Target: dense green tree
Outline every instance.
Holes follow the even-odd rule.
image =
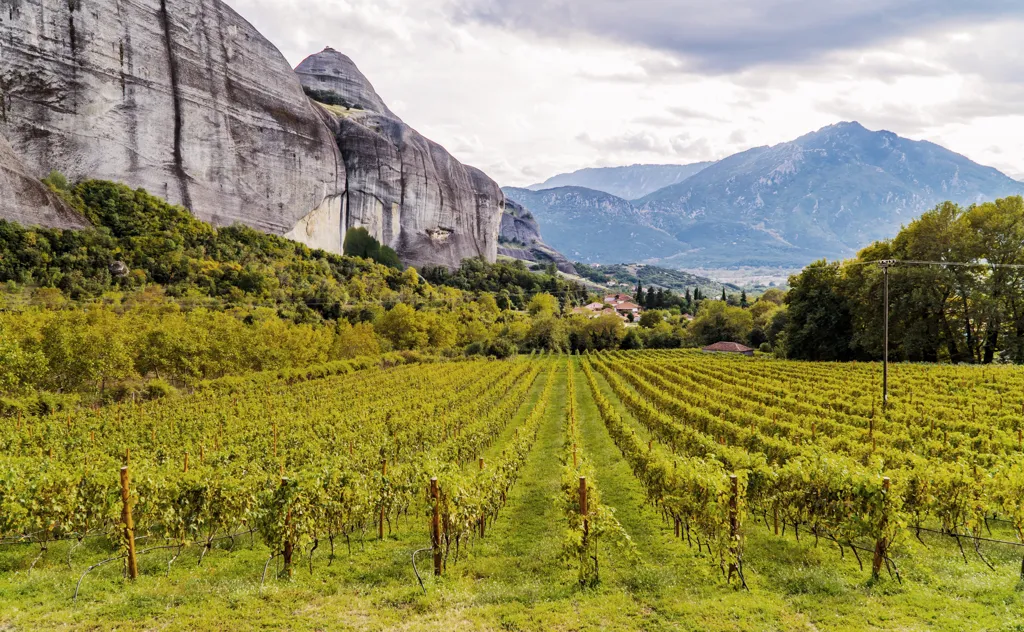
[[[753,325],[753,319],[749,312],[738,307],[730,306],[722,301],[705,301],[701,305],[697,315],[687,328],[687,334],[693,344],[701,346],[723,341],[734,342],[743,342],[747,340]]]
[[[844,293],[842,271],[839,263],[828,263],[823,260],[812,264],[790,279],[790,289],[786,298],[788,316],[787,337],[787,352],[790,358],[831,361],[852,359],[854,354],[851,348],[853,329],[851,307]]]

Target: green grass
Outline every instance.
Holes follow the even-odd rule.
[[[31,571],[38,547],[0,546],[0,630],[72,629],[173,630],[210,629],[380,630],[384,629],[461,630],[1024,630],[1024,589],[1019,580],[1022,550],[985,545],[982,552],[997,568],[991,572],[969,548],[966,564],[954,542],[924,535],[927,548],[908,534],[899,551],[902,585],[886,577],[874,584],[848,552],[843,560],[835,546],[807,537],[777,536],[753,515],[744,527],[747,592],[728,585],[714,562],[677,538],[644,493],[603,426],[581,370],[575,373],[584,454],[597,466],[597,481],[604,503],[610,506],[635,543],[637,560],[603,549],[601,585],[593,589],[579,590],[574,571],[558,559],[564,530],[557,505],[564,426],[565,371],[561,371],[533,450],[499,518],[487,528],[487,537],[469,544],[440,580],[429,576],[429,554],[418,557],[427,590],[424,596],[411,569],[410,553],[429,544],[425,507],[396,523],[394,533],[383,541],[355,539],[350,557],[343,542],[336,542],[336,558],[329,564],[326,542],[315,554],[311,574],[304,555],[291,580],[274,577],[274,566],[261,590],[259,577],[269,551],[242,536],[228,552],[226,540],[197,566],[199,550],[187,549],[167,573],[168,552],[155,552],[140,558],[141,577],[133,584],[123,579],[117,562],[96,570],[85,579],[78,603],[71,602],[76,580],[88,565],[109,556],[109,544],[90,540],[73,552],[73,571],[67,568],[68,543],[53,544]],[[534,385],[526,405],[483,456],[490,462],[524,419],[543,387],[543,375]],[[601,377],[597,377],[607,396],[616,401]]]

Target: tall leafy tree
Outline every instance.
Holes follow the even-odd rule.
[[[842,270],[839,263],[828,263],[823,260],[812,264],[790,279],[791,288],[786,298],[788,318],[787,333],[788,355],[793,358],[824,361],[849,360],[855,358],[850,344],[853,336],[852,317],[849,302],[844,294]]]

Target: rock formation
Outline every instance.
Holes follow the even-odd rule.
[[[26,176],[38,179],[55,169],[71,179],[94,178],[121,181],[185,206],[202,219],[218,225],[240,223],[340,253],[345,229],[364,225],[381,241],[394,246],[406,263],[456,265],[465,257],[481,256],[494,261],[503,196],[495,183],[477,170],[463,166],[438,145],[420,136],[391,113],[366,79],[345,56],[328,50],[307,60],[296,75],[278,50],[221,0],[5,0],[0,18],[0,134],[11,146],[0,150],[0,194],[17,187],[19,194],[0,197],[0,217],[31,224],[66,226],[76,225],[43,190],[21,180]],[[336,105],[316,105],[304,93],[298,77],[315,90],[336,96]]]
[[[89,225],[87,221],[71,210],[41,182],[35,178],[16,156],[6,141],[0,136],[0,218],[11,220],[27,224],[40,224],[57,228],[79,228]]]
[[[280,52],[234,11],[218,0],[91,0],[18,0],[7,3],[0,30],[3,47],[0,77],[3,105],[0,129],[22,161],[38,176],[57,169],[70,179],[95,178],[121,181],[190,208],[201,219],[222,225],[240,222],[271,233],[285,233],[311,210],[340,207],[345,174],[332,137],[295,80],[291,68]]]
[[[304,88],[317,99],[335,134],[346,172],[347,205],[342,222],[349,227],[363,226],[383,243],[393,248],[406,263],[458,266],[462,258],[480,256],[492,262],[497,255],[497,235],[504,198],[497,184],[477,169],[462,165],[441,146],[425,138],[391,113],[370,84],[347,56],[329,48],[304,60],[296,70]]]
[[[513,200],[506,198],[504,211],[502,215],[499,236],[498,254],[533,263],[554,263],[561,272],[575,275],[577,271],[571,262],[560,253],[543,242],[536,219],[528,210]]]

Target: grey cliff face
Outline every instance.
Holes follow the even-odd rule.
[[[0,218],[16,221],[23,224],[37,224],[57,228],[81,228],[88,225],[87,221],[71,210],[44,185],[32,175],[17,157],[5,139],[0,136]]]
[[[346,228],[364,227],[382,243],[394,248],[404,262],[415,266],[434,265],[457,267],[463,258],[482,257],[490,262],[496,260],[498,231],[505,198],[497,184],[477,169],[463,165],[438,144],[424,137],[389,112],[370,85],[348,58],[328,48],[304,60],[298,67],[298,76],[310,93],[332,102],[319,105],[334,131],[345,169],[347,200],[341,221]]]
[[[554,263],[561,272],[575,275],[577,271],[572,263],[558,251],[544,243],[536,220],[531,213],[520,204],[506,197],[505,210],[502,215],[499,239],[498,254],[534,263]]]
[[[4,104],[0,128],[22,160],[37,177],[56,169],[72,179],[97,178],[121,181],[190,208],[199,218],[220,225],[240,222],[271,233],[284,233],[312,209],[339,205],[345,173],[332,138],[303,93],[283,55],[242,18],[219,0],[18,0],[8,1],[0,28],[3,61],[0,76]]]
[[[349,57],[327,46],[321,53],[308,57],[296,67],[295,71],[299,76],[303,86],[309,89],[332,93],[344,100],[349,108],[367,110],[399,121],[397,116],[391,112],[368,80]]]
[[[239,223],[339,253],[346,229],[365,225],[380,241],[393,245],[406,263],[457,266],[463,257],[478,256],[494,261],[503,196],[494,181],[459,162],[396,118],[347,56],[330,49],[303,62],[297,75],[277,49],[221,0],[5,0],[0,21],[0,135],[10,141],[9,155],[0,156],[0,194],[12,188],[12,174],[35,180],[56,169],[72,180],[92,178],[120,181],[185,206],[201,219],[219,225]],[[13,194],[0,198],[0,218],[53,226],[76,225],[52,202],[12,202]],[[345,106],[314,104],[304,93],[303,84],[336,95]],[[28,188],[17,199],[27,201],[30,189],[44,195],[45,189]]]

